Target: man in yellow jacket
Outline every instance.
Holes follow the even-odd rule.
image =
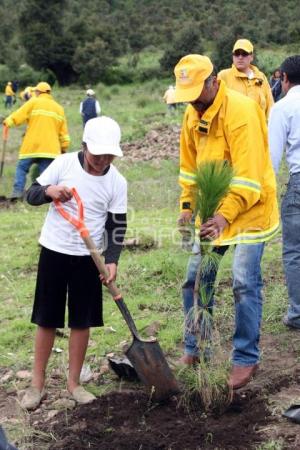
[[[5,106],[6,108],[10,108],[12,107],[15,95],[15,94],[12,88],[12,82],[8,82],[5,88]]]
[[[225,82],[217,79],[212,63],[208,57],[199,55],[187,55],[181,59],[175,68],[176,81],[175,102],[189,102],[184,116],[180,141],[180,176],[179,180],[182,191],[180,199],[180,216],[178,222],[180,227],[192,221],[195,205],[196,171],[200,163],[209,160],[223,160],[231,164],[234,170],[234,176],[229,193],[223,199],[215,215],[206,222],[199,226],[200,239],[209,239],[216,253],[223,255],[231,244],[235,246],[233,268],[233,289],[236,321],[233,342],[233,365],[229,383],[235,389],[247,384],[256,371],[259,363],[259,340],[262,309],[262,281],[260,264],[265,242],[272,238],[277,231],[279,222],[275,179],[269,153],[265,116],[257,103],[243,95],[227,88]],[[183,285],[183,301],[186,318],[185,345],[185,352],[180,362],[191,365],[198,361],[199,353],[197,336],[188,325],[189,312],[193,305],[193,293],[197,269],[201,265],[200,242],[194,244],[193,253],[189,261],[186,280]],[[201,284],[211,292],[211,309],[213,304],[212,297],[216,271],[212,269]]]
[[[56,157],[67,150],[70,142],[64,110],[51,96],[51,86],[45,82],[40,82],[35,88],[35,96],[29,100],[4,120],[4,124],[9,127],[17,126],[27,122],[27,127],[23,141],[20,149],[13,188],[12,199],[23,198],[26,181],[26,176],[32,164],[37,163],[40,175]]]
[[[233,59],[233,63],[231,68],[225,69],[219,72],[218,78],[224,80],[228,88],[235,90],[251,98],[257,102],[265,113],[267,120],[269,116],[270,109],[274,103],[272,93],[266,76],[255,66],[251,64],[253,60],[253,53],[254,49],[252,43],[246,39],[240,39],[235,42],[232,55]]]

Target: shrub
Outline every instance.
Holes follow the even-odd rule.
[[[17,71],[13,71],[5,65],[0,65],[0,88],[3,91],[8,81],[14,80],[18,80],[20,87],[23,87],[31,85],[32,86],[36,85],[40,80],[46,81],[52,85],[53,85],[56,80],[55,75],[50,71],[37,71],[33,69],[24,63]]]

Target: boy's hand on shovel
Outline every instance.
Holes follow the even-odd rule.
[[[100,274],[99,277],[103,285],[104,284],[106,286],[111,282],[116,280],[117,272],[117,265],[114,263],[109,263],[111,264],[106,264],[105,267],[109,275],[106,278],[104,275]]]
[[[47,187],[45,191],[45,195],[49,197],[54,201],[58,201],[65,202],[69,201],[73,196],[71,189],[65,186],[59,185],[51,185]]]

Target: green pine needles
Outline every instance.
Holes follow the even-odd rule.
[[[184,398],[187,403],[196,396],[205,410],[213,408],[218,404],[228,402],[228,391],[227,378],[228,364],[217,360],[217,343],[215,337],[217,330],[213,329],[212,307],[214,288],[211,274],[216,275],[219,265],[221,256],[215,251],[211,241],[200,239],[201,263],[197,271],[194,288],[194,304],[186,316],[185,325],[186,331],[196,336],[199,350],[199,364],[196,368],[183,370],[180,375],[184,385]],[[224,197],[229,191],[231,182],[234,174],[233,169],[227,161],[221,160],[213,160],[202,163],[198,168],[196,182],[196,209],[195,213],[199,216],[202,224],[213,217]]]
[[[201,224],[205,222],[214,215],[224,196],[228,193],[234,172],[232,167],[226,160],[212,160],[201,163],[198,168],[196,176],[197,191],[196,204],[196,212],[199,216],[201,220]]]

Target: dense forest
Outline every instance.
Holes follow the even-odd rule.
[[[282,45],[289,45],[296,53],[300,43],[300,10],[297,0],[288,0],[284,2],[277,0],[229,0],[225,2],[221,0],[74,0],[18,0],[0,0],[0,34],[2,45],[0,57],[0,83],[4,74],[13,73],[20,77],[33,76],[33,70],[57,81],[63,85],[75,82],[128,82],[134,75],[134,67],[140,52],[147,48],[161,51],[160,70],[167,74],[176,62],[184,53],[211,53],[220,66],[229,65],[232,43],[237,37],[247,37],[260,47],[271,48]],[[118,59],[125,55],[130,55],[130,66],[127,73],[118,70]],[[156,75],[150,72],[143,74],[144,78]]]

